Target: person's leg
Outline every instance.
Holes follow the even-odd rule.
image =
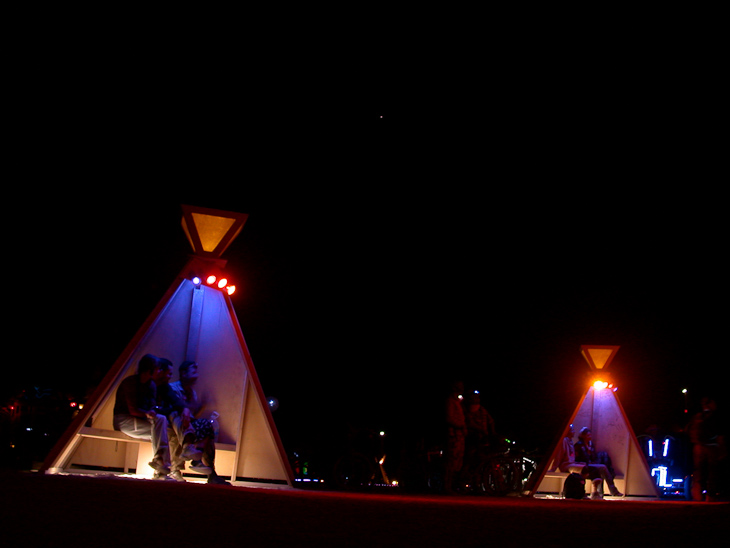
[[[154,418],[149,420],[151,427],[152,434],[151,438],[154,457],[150,465],[161,473],[170,474],[170,456],[168,436],[168,423],[165,415],[158,415]]]
[[[204,443],[203,449],[202,464],[210,468],[210,473],[208,473],[208,483],[217,484],[230,485],[230,483],[216,474],[215,467],[215,443],[212,438],[207,438]]]
[[[167,419],[163,416],[158,416],[157,420],[135,417],[131,415],[115,415],[113,420],[114,428],[135,439],[150,441],[152,444],[154,458],[148,465],[156,470],[155,477],[163,477],[170,473],[170,460],[167,435]],[[160,431],[164,431],[163,435]]]
[[[619,492],[614,483],[613,478],[608,469],[605,465],[599,464],[591,464],[591,468],[595,468],[598,474],[600,474],[600,478],[608,484],[610,492],[612,496],[623,496],[623,494]]]
[[[192,441],[196,431],[189,425],[187,429],[183,428],[182,423],[182,417],[176,412],[170,416],[168,423],[168,435],[172,465],[171,467],[173,472],[178,472],[185,469],[186,453],[185,454],[186,445],[185,441],[189,445]]]
[[[152,433],[152,428],[150,423],[147,419],[143,419],[130,415],[114,415],[113,423],[114,425],[114,429],[122,432],[128,436],[133,438],[147,441],[151,441]]]

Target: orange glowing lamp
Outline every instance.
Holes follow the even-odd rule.
[[[616,346],[581,345],[581,352],[586,361],[591,369],[600,373],[600,377],[594,377],[593,387],[596,391],[603,390],[607,388],[614,388],[613,385],[604,379],[610,375],[605,374],[605,369],[609,366],[620,347]]]

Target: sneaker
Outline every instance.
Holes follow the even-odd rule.
[[[175,481],[174,479],[167,474],[166,474],[162,472],[156,471],[153,476],[152,478],[153,480],[168,481]]]
[[[191,443],[192,444],[186,444],[183,446],[182,455],[181,455],[184,460],[197,461],[201,460],[202,456],[202,452],[196,445]]]
[[[200,461],[193,461],[190,466],[190,469],[195,472],[206,475],[212,474],[213,470],[211,467],[207,466]]]
[[[163,473],[166,477],[170,472],[170,468],[168,464],[164,462],[164,460],[160,457],[155,457],[152,461],[148,463],[149,466],[156,470],[156,472]]]
[[[169,475],[169,477],[176,481],[181,482],[186,482],[180,470],[173,470]]]
[[[599,492],[595,492],[590,495],[590,499],[593,500],[602,500],[603,498],[603,497]]]
[[[226,485],[230,486],[232,484],[231,483],[225,480],[213,472],[208,478],[207,483],[209,484]]]

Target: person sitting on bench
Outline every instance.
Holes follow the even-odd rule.
[[[581,473],[584,466],[589,465],[589,476],[591,480],[592,489],[591,494],[591,499],[598,499],[602,498],[601,490],[604,479],[609,485],[610,492],[614,496],[623,496],[614,485],[613,478],[609,476],[609,472],[605,465],[599,464],[591,464],[577,459],[574,445],[572,439],[575,433],[572,423],[568,430],[568,435],[564,438],[561,450],[556,460],[558,467],[561,472],[568,473],[572,472]]]
[[[611,464],[610,458],[606,452],[597,453],[592,442],[592,433],[589,427],[584,427],[580,430],[579,437],[579,441],[575,443],[574,447],[575,451],[575,460],[579,462],[586,462],[589,466],[589,476],[593,482],[600,480],[600,486],[602,492],[602,482],[606,481],[612,496],[624,496],[619,492],[614,483],[615,474]]]
[[[158,358],[151,354],[147,354],[139,360],[137,373],[124,379],[119,386],[116,393],[113,422],[114,429],[136,439],[151,441],[154,456],[149,466],[155,469],[154,479],[165,480],[170,472],[170,455],[167,429],[168,425],[166,417],[156,411],[156,386],[153,379],[158,369]]]

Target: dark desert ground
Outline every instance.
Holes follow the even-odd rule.
[[[112,546],[427,546],[564,546],[588,538],[592,546],[680,546],[689,542],[722,544],[727,536],[728,503],[702,503],[663,501],[574,501],[513,498],[419,495],[270,489],[165,483],[144,480],[41,475],[33,473],[3,472],[2,478],[2,540],[5,547]]]

